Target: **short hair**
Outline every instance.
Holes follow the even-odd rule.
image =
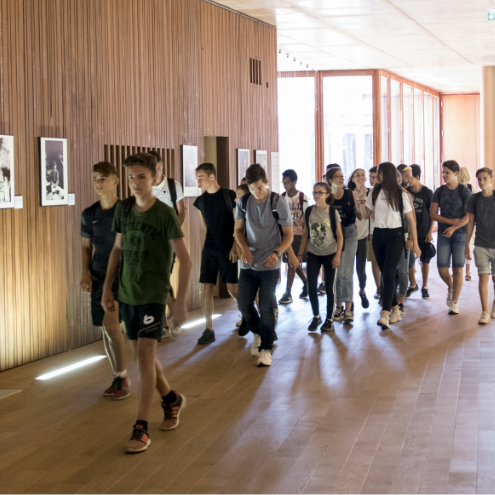
[[[401,164],[397,166],[397,170],[402,173],[408,166],[404,164]]]
[[[421,173],[422,173],[420,165],[414,164],[410,166],[412,167],[411,168],[413,177],[420,179],[421,177]]]
[[[454,160],[447,160],[442,163],[442,168],[447,168],[453,172],[455,173],[455,172],[459,173],[460,171],[460,167],[458,163]]]
[[[246,171],[246,181],[248,185],[255,183],[261,180],[265,183],[267,183],[267,178],[265,169],[259,164],[251,164]]]
[[[109,162],[102,161],[97,163],[92,166],[92,172],[99,173],[103,176],[106,177],[113,175],[117,176],[118,175],[117,170],[114,165]]]
[[[466,167],[461,167],[459,172],[458,181],[461,184],[465,185],[469,183],[471,179],[471,175],[469,171]]]
[[[286,177],[290,179],[292,182],[297,181],[298,177],[296,171],[292,169],[288,169],[282,173],[282,177],[284,178]]]
[[[147,152],[152,155],[156,158],[157,162],[157,164],[163,162],[162,158],[159,152],[155,150],[151,150]]]
[[[135,165],[139,165],[144,167],[150,170],[152,177],[156,177],[156,168],[157,162],[155,156],[149,153],[141,152],[142,153],[137,153],[130,156],[126,158],[123,162],[123,167],[129,167]]]
[[[478,174],[483,173],[487,173],[492,179],[494,175],[492,169],[487,167],[484,167],[479,169],[476,172],[476,177],[478,177]]]
[[[369,171],[370,175],[372,173],[377,173],[378,171],[378,166],[373,166]]]
[[[214,175],[216,179],[217,173],[214,164],[207,162],[200,164],[195,170],[195,172],[203,171],[207,173],[208,176],[213,175]]]
[[[237,186],[236,190],[242,190],[244,194],[248,194],[250,192],[247,184],[241,184]]]

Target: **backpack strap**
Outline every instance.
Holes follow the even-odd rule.
[[[123,203],[121,210],[121,228],[122,234],[125,234],[125,226],[128,216],[129,216],[133,206],[135,203],[135,198],[134,196],[130,196],[130,197],[124,200]]]
[[[249,192],[240,197],[239,202],[241,209],[244,213],[246,212],[247,204],[249,197],[251,197],[251,193]]]
[[[314,206],[308,206],[304,213],[305,217],[306,226],[308,235],[308,238],[310,238],[310,233],[309,220],[313,207]]]
[[[177,193],[176,189],[175,180],[170,178],[167,178],[168,186],[170,192],[171,198],[175,212],[178,216],[178,211],[176,203],[177,203]]]
[[[304,203],[304,193],[301,191],[299,194],[299,199],[300,207],[302,212],[304,211],[303,207]]]
[[[222,191],[225,203],[228,210],[231,216],[233,215],[234,207],[231,196],[230,195],[230,190],[226,188],[222,188]]]
[[[278,225],[279,218],[278,209],[277,209],[280,196],[279,194],[271,190],[270,195],[270,204],[273,216],[277,222],[279,229],[280,234],[282,239],[284,238],[283,230],[281,225],[279,223]]]

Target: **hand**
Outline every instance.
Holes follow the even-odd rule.
[[[452,236],[456,229],[453,228],[455,227],[449,227],[444,231],[443,236],[450,238]]]
[[[419,259],[421,255],[421,251],[418,245],[417,244],[414,248],[414,251],[415,257]]]
[[[335,255],[332,261],[332,268],[336,269],[337,268],[339,267],[341,262],[340,255]]]
[[[229,260],[233,263],[235,263],[239,260],[235,244],[234,245],[234,246],[230,252],[229,256]]]
[[[263,263],[263,266],[270,267],[276,265],[279,260],[278,256],[274,253],[271,253],[265,260]]]
[[[433,239],[432,234],[431,232],[428,232],[427,236],[426,234],[425,242],[427,243],[431,243]]]
[[[89,274],[85,274],[82,278],[80,284],[81,289],[86,293],[91,293],[92,291],[92,281]]]
[[[250,250],[248,249],[242,249],[241,260],[244,264],[252,265],[252,254]]]
[[[179,327],[183,324],[187,317],[187,309],[186,305],[185,300],[180,300],[178,299],[175,301],[173,317],[174,325],[178,327]]]
[[[465,249],[465,257],[467,260],[471,260],[473,258],[471,258],[469,246],[466,246]]]
[[[299,256],[295,256],[295,254],[290,254],[289,257],[289,264],[292,268],[297,269],[299,266]],[[301,257],[302,259],[302,256]]]
[[[108,289],[104,287],[102,297],[101,304],[105,312],[114,313],[116,309],[115,305],[115,301],[111,289]]]
[[[462,219],[453,219],[452,227],[453,226],[457,227],[461,227],[463,226],[463,222]]]

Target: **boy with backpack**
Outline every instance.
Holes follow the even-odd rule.
[[[482,308],[482,314],[478,322],[480,324],[486,324],[490,322],[490,316],[495,319],[495,301],[492,305],[491,316],[488,312],[488,285],[490,274],[490,263],[492,279],[495,287],[495,195],[493,189],[494,178],[492,169],[485,167],[478,170],[476,175],[481,192],[472,195],[469,199],[467,206],[467,211],[469,215],[465,247],[465,255],[468,260],[470,257],[470,250],[469,241],[476,225],[474,256],[475,264],[478,269],[479,279],[479,291]]]
[[[235,191],[220,187],[216,179],[216,169],[212,163],[202,163],[196,169],[196,177],[199,187],[204,193],[195,200],[194,205],[200,212],[206,229],[206,236],[201,259],[200,282],[203,286],[203,310],[206,322],[206,327],[202,335],[198,340],[198,345],[206,345],[215,341],[212,319],[214,303],[213,296],[218,277],[220,274],[220,281],[226,284],[230,295],[237,301],[238,283],[237,252],[234,240],[235,208],[236,195]],[[246,322],[242,322],[240,332]]]
[[[165,299],[169,292],[172,249],[179,259],[179,281],[174,318],[178,326],[185,321],[187,312],[185,300],[191,265],[189,256],[177,218],[172,209],[155,198],[152,189],[156,172],[156,157],[147,153],[138,153],[125,159],[123,163],[127,173],[129,186],[134,195],[117,205],[112,229],[116,234],[115,243],[111,252],[102,297],[102,304],[106,312],[114,313],[117,309],[112,291],[114,277],[120,264],[119,302],[121,318],[124,322],[127,335],[135,350],[140,379],[139,410],[131,438],[126,449],[129,454],[145,451],[151,443],[148,432],[148,420],[155,387],[161,396],[165,416],[160,428],[165,431],[177,428],[180,414],[186,403],[185,397],[173,391],[165,377],[161,364],[155,354],[157,344],[160,340],[165,308]]]

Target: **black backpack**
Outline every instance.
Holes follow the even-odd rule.
[[[336,242],[337,242],[337,230],[336,209],[330,205],[329,210],[329,216],[332,233]],[[314,205],[307,207],[305,214],[305,218],[306,226],[308,234],[308,238],[310,238],[310,230],[309,225],[310,225],[309,221],[312,210]],[[345,229],[341,227],[343,238],[343,242],[342,253],[345,248],[345,235],[344,233]]]
[[[171,199],[173,204],[173,208],[178,216],[177,201],[177,193],[175,184],[175,180],[167,177],[168,187],[170,191]]]
[[[272,214],[277,222],[282,239],[284,236],[282,227],[278,224],[279,218],[277,207],[280,196],[278,193],[271,191],[270,194],[270,201]],[[239,205],[244,213],[246,212],[247,204],[248,200],[253,195],[250,193],[245,193],[238,201]]]

